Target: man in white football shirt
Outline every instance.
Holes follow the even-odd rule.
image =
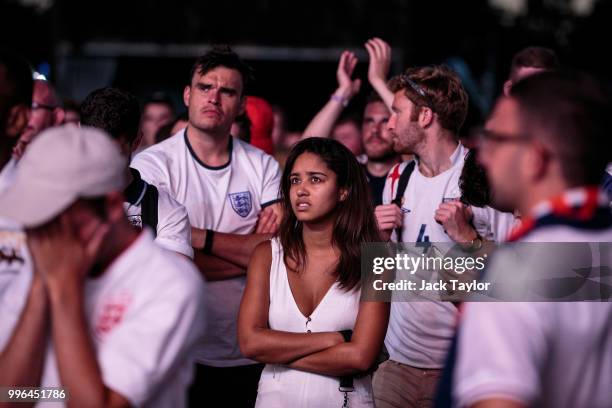
[[[155,246],[151,232],[134,229],[125,216],[122,193],[126,180],[126,158],[121,154],[118,144],[100,130],[69,125],[43,131],[30,145],[20,162],[14,183],[0,196],[0,212],[24,226],[35,267],[34,274],[19,273],[6,296],[0,299],[0,349],[0,384],[14,386],[66,387],[73,406],[186,406],[186,390],[193,374],[194,348],[202,336],[204,327],[203,281],[191,261]],[[23,311],[16,310],[10,299],[27,298]],[[23,346],[24,341],[36,343],[31,349]]]
[[[410,69],[390,82],[390,88],[395,93],[388,127],[394,139],[394,147],[397,153],[412,153],[417,157],[416,162],[405,162],[392,167],[383,192],[383,205],[376,207],[377,220],[382,234],[399,242],[428,244],[456,242],[469,247],[483,244],[479,233],[470,223],[470,216],[467,207],[459,201],[460,195],[459,180],[467,151],[458,141],[458,132],[467,114],[468,97],[457,75],[443,65]],[[426,301],[418,302],[401,301],[394,297],[385,344],[391,358],[379,367],[373,381],[375,399],[378,407],[400,407],[431,403],[454,332],[457,309],[451,302]],[[409,165],[414,167],[399,205],[390,203],[396,198],[400,175]]]
[[[139,170],[144,180],[168,191],[175,199],[186,207],[192,227],[192,242],[195,252],[195,262],[209,282],[207,301],[208,323],[205,339],[198,353],[197,374],[190,399],[194,406],[209,404],[241,407],[252,406],[255,400],[258,381],[262,367],[241,355],[237,341],[236,325],[239,305],[245,283],[246,266],[253,250],[257,244],[270,238],[281,219],[278,201],[278,190],[280,171],[278,164],[271,156],[231,135],[230,130],[235,118],[245,109],[245,86],[250,76],[250,70],[237,55],[227,47],[216,47],[196,61],[191,71],[190,84],[184,89],[184,102],[188,108],[189,122],[187,127],[168,139],[143,151],[134,158],[131,166]]]
[[[610,159],[612,126],[609,101],[601,84],[585,76],[542,72],[513,85],[510,95],[499,100],[485,128],[479,159],[486,169],[496,208],[517,208],[523,215],[523,225],[513,235],[510,240],[534,243],[558,242],[589,243],[588,264],[574,265],[569,258],[568,271],[579,271],[576,266],[590,269],[589,279],[601,285],[597,292],[605,301],[485,303],[467,303],[460,324],[453,392],[455,403],[459,406],[520,408],[529,406],[548,407],[610,407],[610,385],[612,381],[612,305],[609,301],[610,283],[605,272],[612,264],[612,218],[606,197],[599,190],[601,175]],[[552,266],[556,272],[560,265],[554,261],[565,254],[542,251],[520,259],[519,269],[525,270],[535,283],[539,277],[546,278]],[[491,282],[509,275],[505,257],[513,248],[504,248],[495,254],[486,272],[486,279]],[[599,251],[596,264],[590,257]],[[532,244],[528,249],[548,248]]]
[[[165,191],[157,188],[143,181],[137,169],[130,169],[130,182],[124,191],[126,201],[124,205],[128,218],[133,225],[141,229],[146,225],[154,231],[156,243],[163,247],[193,259],[193,250],[191,246],[191,233],[189,221],[186,209]],[[123,153],[129,158],[139,141],[140,108],[136,97],[120,89],[107,87],[96,90],[89,94],[81,104],[81,125],[95,127],[103,130],[120,143]]]

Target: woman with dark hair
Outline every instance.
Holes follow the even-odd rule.
[[[248,268],[246,285],[239,314],[238,329],[240,347],[245,356],[267,364],[260,379],[256,406],[269,408],[280,407],[341,407],[347,397],[349,407],[374,407],[370,374],[353,379],[354,393],[339,392],[340,378],[365,372],[372,366],[382,347],[388,321],[389,303],[360,301],[360,280],[361,244],[380,241],[364,172],[352,153],[337,141],[320,138],[308,138],[298,143],[288,156],[281,183],[282,204],[285,216],[280,227],[279,237],[263,243],[255,249]]]

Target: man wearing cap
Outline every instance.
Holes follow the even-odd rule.
[[[0,331],[0,384],[14,386],[66,387],[72,406],[184,406],[187,388],[192,374],[192,349],[203,333],[203,282],[194,266],[190,262],[155,245],[150,231],[138,232],[125,217],[122,192],[126,181],[126,161],[117,143],[97,129],[69,125],[45,131],[34,140],[22,158],[14,182],[0,198],[0,212],[23,225],[36,267],[33,275],[21,274],[14,279],[32,281],[20,295],[29,299],[15,327],[4,327]],[[15,311],[2,308],[0,322],[13,319]],[[20,343],[27,339],[38,346],[25,351]]]

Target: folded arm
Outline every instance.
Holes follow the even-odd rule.
[[[265,242],[257,246],[250,263],[247,274],[247,281],[240,309],[238,321],[238,335],[241,351],[247,357],[264,363],[281,364],[287,364],[297,359],[326,349],[343,342],[343,336],[337,332],[311,333],[295,333],[285,332],[269,329],[268,320],[270,301],[269,293],[270,289],[269,285],[271,261],[271,242]]]

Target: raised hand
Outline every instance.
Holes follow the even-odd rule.
[[[375,37],[365,42],[365,47],[368,53],[370,60],[368,70],[368,79],[371,84],[385,83],[389,72],[391,61],[391,47],[382,39]]]
[[[391,109],[394,95],[387,86],[387,75],[388,77],[391,61],[391,47],[382,39],[376,37],[369,40],[364,44],[369,56],[368,79],[372,87],[379,95],[387,107]]]
[[[341,55],[336,73],[338,84],[338,89],[334,94],[346,100],[349,100],[359,92],[361,85],[361,79],[351,79],[358,60],[354,53],[345,50]]]

